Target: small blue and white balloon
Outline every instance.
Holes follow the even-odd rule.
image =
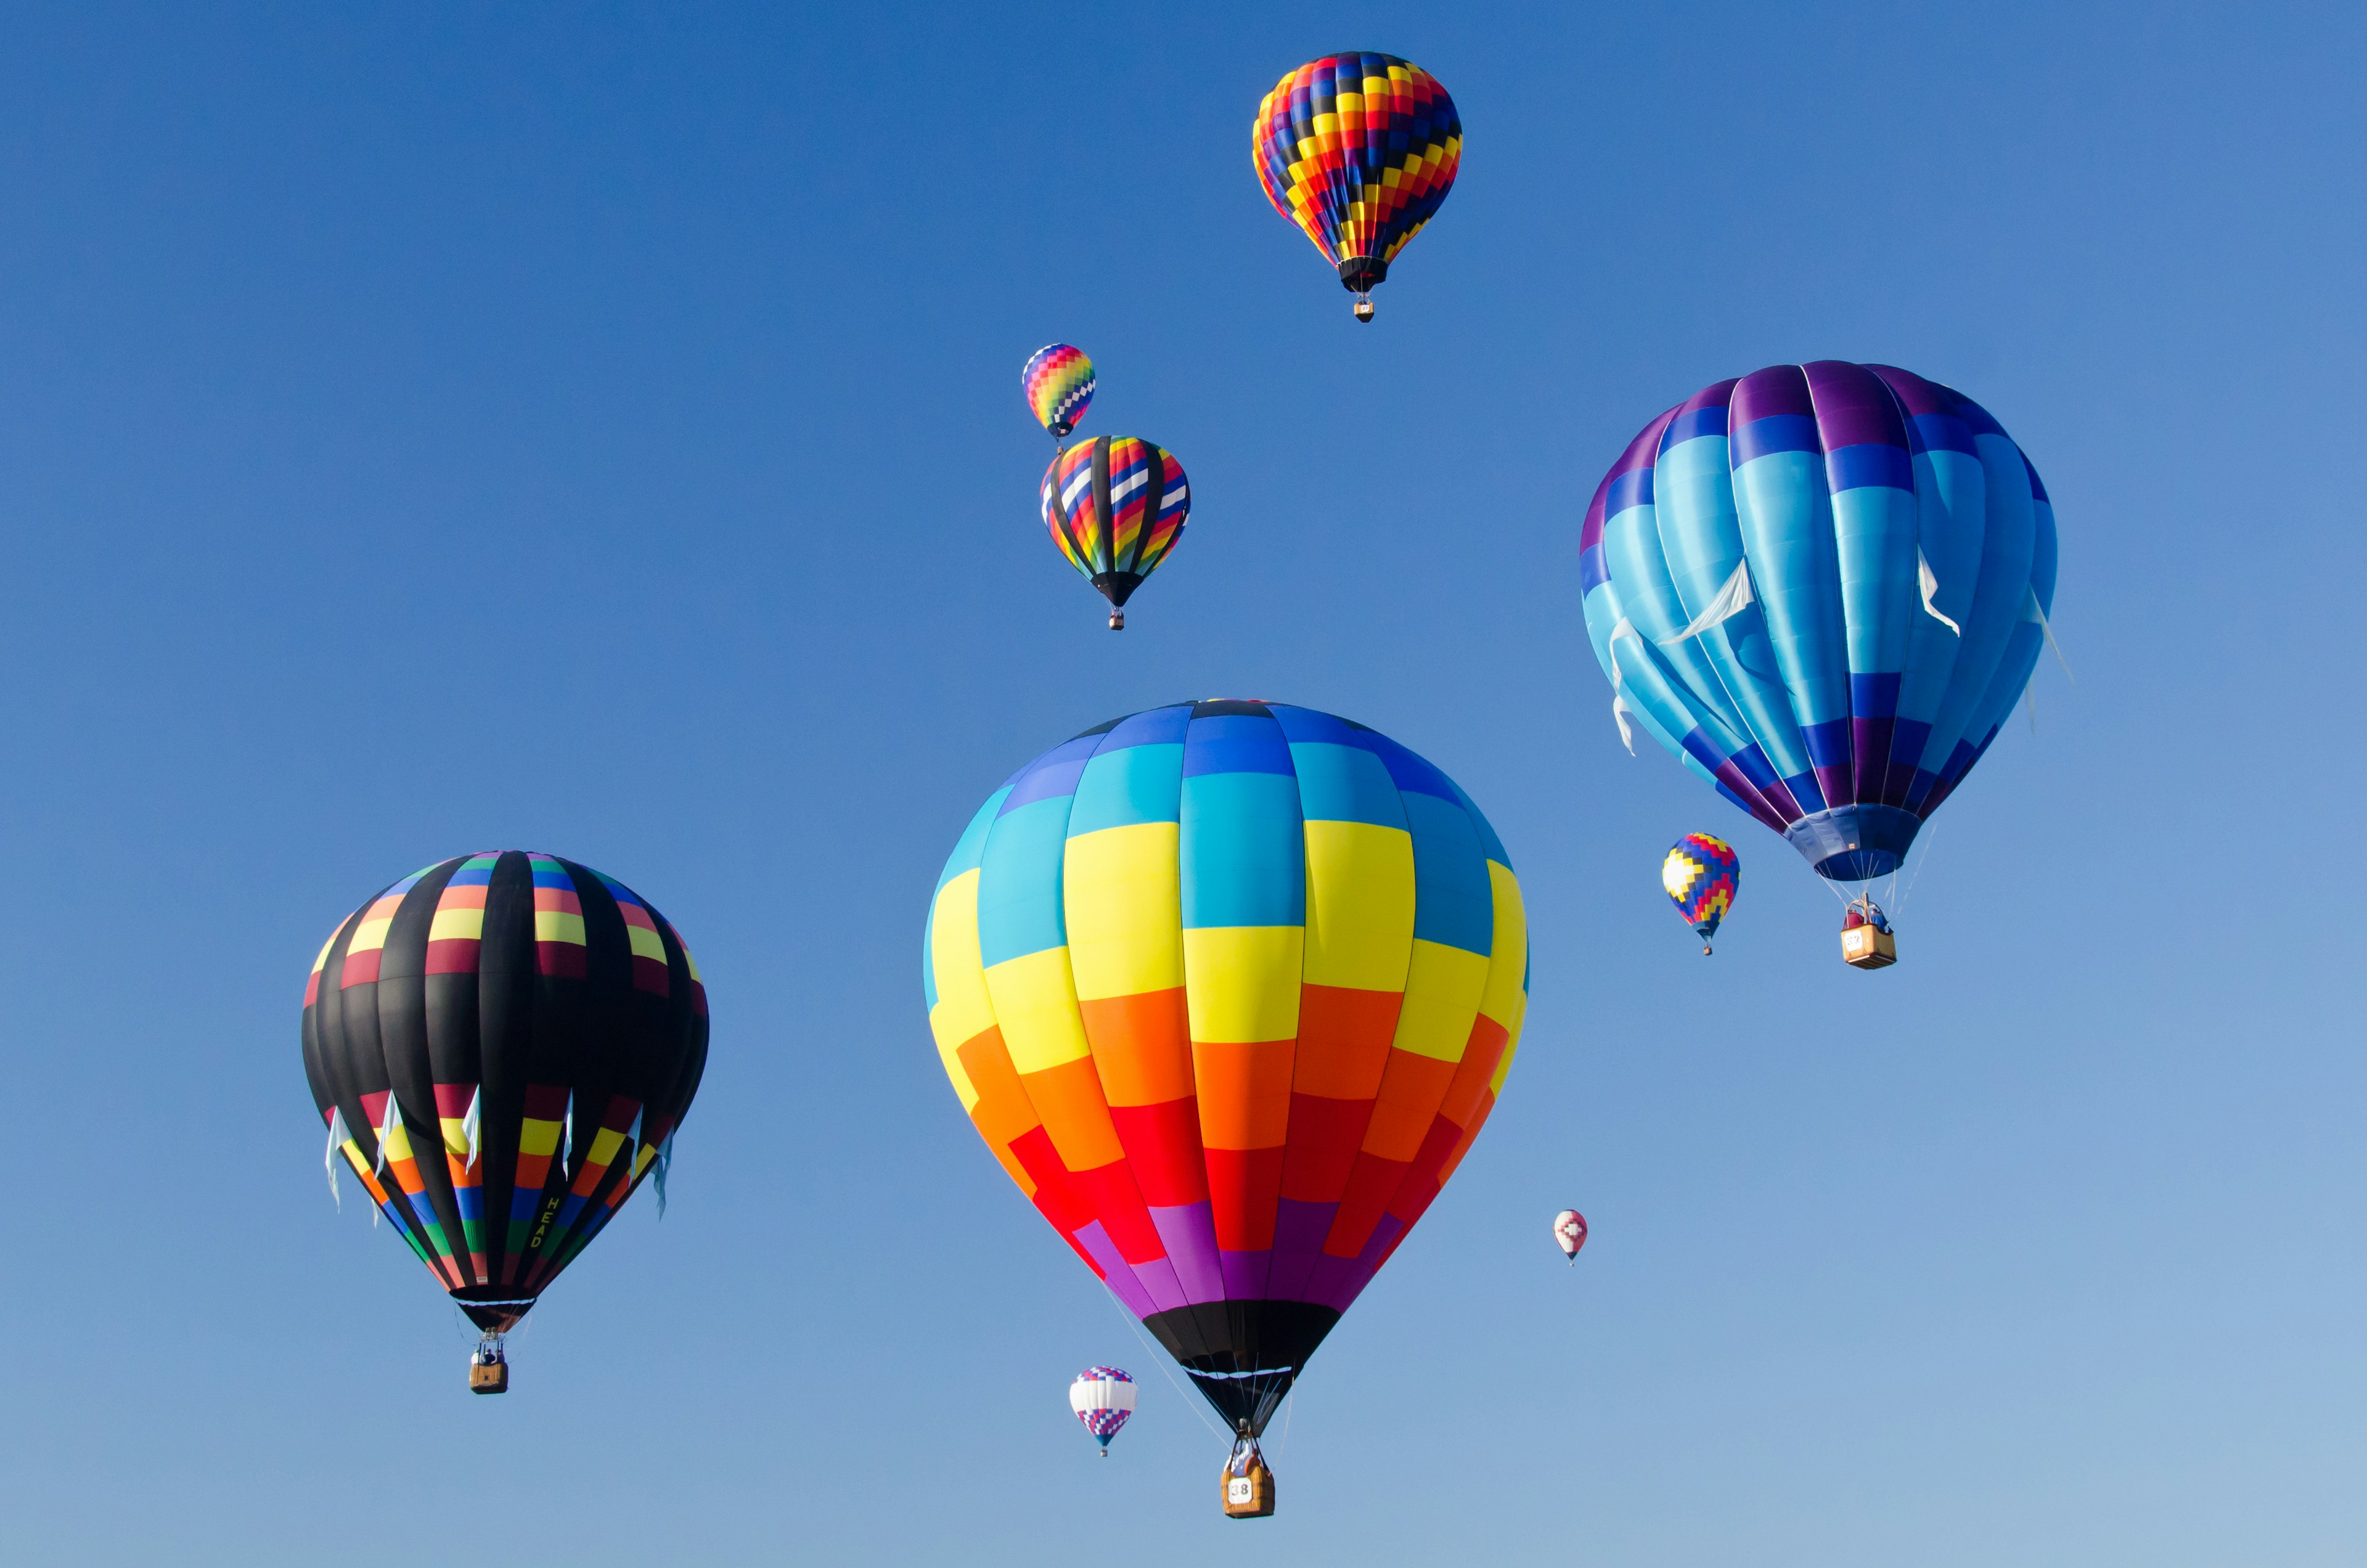
[[[1136,1386],[1128,1372],[1114,1367],[1094,1366],[1080,1373],[1070,1387],[1070,1402],[1073,1412],[1100,1445],[1105,1459],[1109,1443],[1128,1420],[1136,1407]]]

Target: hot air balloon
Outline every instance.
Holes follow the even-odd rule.
[[[1110,601],[1109,629],[1123,630],[1126,601],[1173,549],[1190,512],[1189,490],[1183,469],[1172,453],[1132,436],[1102,436],[1059,454],[1046,472],[1039,487],[1042,516],[1052,537],[1070,564]]]
[[[1262,184],[1274,209],[1306,232],[1355,298],[1354,315],[1362,322],[1373,319],[1370,291],[1387,278],[1390,262],[1439,209],[1456,176],[1462,145],[1460,120],[1447,91],[1425,71],[1390,54],[1352,51],[1320,57],[1285,74],[1262,102],[1252,127],[1252,160]]]
[[[1556,1244],[1573,1266],[1577,1255],[1585,1244],[1588,1234],[1587,1223],[1582,1214],[1573,1209],[1564,1209],[1554,1217],[1553,1233]]]
[[[1785,838],[1827,879],[1858,884],[1896,871],[1923,822],[1958,786],[1996,737],[2052,636],[2048,624],[2056,574],[2056,528],[2046,493],[2028,458],[1985,410],[1954,390],[1892,367],[1819,362],[1775,367],[1711,386],[1648,423],[1599,484],[1581,531],[1580,575],[1589,636],[1614,689],[1614,714],[1632,750],[1631,717],[1720,794]]]
[[[1157,708],[1095,727],[1024,766],[978,810],[946,865],[927,918],[923,981],[934,1035],[954,1090],[996,1158],[1080,1258],[1190,1375],[1247,1453],[1326,1334],[1419,1220],[1481,1128],[1508,1072],[1524,1013],[1527,937],[1520,891],[1502,847],[1478,807],[1442,772],[1376,731],[1317,711],[1260,701],[1210,701]]]
[[[331,1189],[340,1154],[385,1218],[483,1336],[471,1367],[471,1388],[497,1393],[508,1384],[502,1339],[652,1172],[662,1201],[674,1133],[697,1092],[708,1053],[706,992],[688,952],[663,917],[627,887],[578,863],[545,854],[502,851],[445,860],[394,883],[345,919],[319,953],[307,987],[301,1022],[303,1065],[327,1133]]]
[[[1072,1410],[1099,1445],[1101,1456],[1106,1459],[1109,1443],[1129,1419],[1136,1407],[1137,1392],[1131,1375],[1118,1368],[1095,1365],[1080,1373],[1070,1386],[1070,1402]]]
[[[1023,392],[1032,413],[1055,439],[1057,448],[1081,422],[1096,389],[1097,379],[1092,361],[1082,351],[1062,343],[1044,346],[1030,356],[1023,369]]]
[[[1680,915],[1704,942],[1704,955],[1711,954],[1710,941],[1738,892],[1738,856],[1727,842],[1708,834],[1692,832],[1670,848],[1663,862],[1662,886]]]

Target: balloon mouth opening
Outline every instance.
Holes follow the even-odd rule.
[[[1387,263],[1366,255],[1345,258],[1338,264],[1338,273],[1343,288],[1353,294],[1365,296],[1387,278]],[[1364,301],[1363,308],[1369,310],[1369,301]]]
[[[1862,803],[1807,815],[1787,828],[1784,836],[1823,878],[1842,882],[1862,882],[1889,874],[1898,869],[1922,824],[1914,813],[1894,807]]]
[[[1904,857],[1891,852],[1861,850],[1849,852],[1817,862],[1815,868],[1818,874],[1829,880],[1842,882],[1863,882],[1886,876],[1897,870]]]
[[[1122,608],[1145,578],[1140,574],[1132,572],[1108,571],[1094,574],[1091,579],[1092,585],[1104,596],[1115,608]]]
[[[473,1286],[448,1292],[457,1306],[488,1339],[494,1339],[513,1330],[536,1303],[534,1298],[520,1299],[508,1295],[499,1287]]]

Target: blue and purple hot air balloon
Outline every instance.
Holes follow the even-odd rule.
[[[1582,527],[1580,573],[1588,635],[1611,682],[1623,739],[1631,716],[1690,770],[1792,843],[1823,877],[1858,883],[1897,871],[1925,818],[1954,790],[1998,734],[2046,645],[2056,571],[2056,529],[2045,490],[2023,453],[1984,409],[1954,390],[1895,367],[1830,361],[1773,367],[1710,386],[1647,424],[1599,485]]]

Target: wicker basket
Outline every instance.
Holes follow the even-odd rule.
[[[1269,1517],[1274,1512],[1275,1490],[1273,1472],[1254,1454],[1245,1473],[1233,1474],[1229,1464],[1222,1478],[1223,1508],[1226,1517],[1237,1518]]]
[[[1894,936],[1869,924],[1844,930],[1840,934],[1842,956],[1847,964],[1862,969],[1876,969],[1890,965],[1897,960]]]

